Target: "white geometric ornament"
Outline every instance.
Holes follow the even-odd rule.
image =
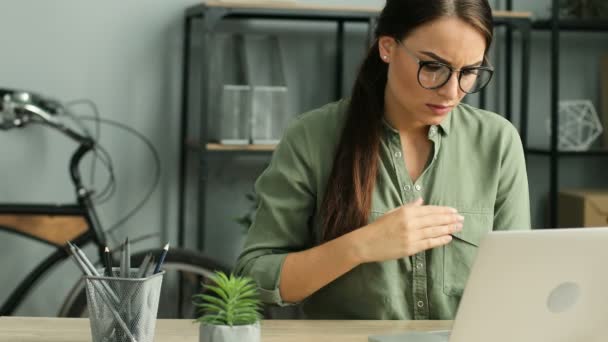
[[[559,101],[559,118],[558,141],[558,149],[565,151],[583,151],[588,150],[596,139],[601,135],[603,128],[593,104],[590,100],[570,100],[568,101]],[[549,127],[551,121],[549,118]]]

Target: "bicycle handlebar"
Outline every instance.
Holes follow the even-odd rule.
[[[58,120],[57,116],[63,113],[68,113],[67,109],[58,101],[46,98],[36,94],[20,90],[0,89],[0,129],[6,130],[14,128],[23,127],[30,123],[38,123],[55,129],[77,142],[80,146],[72,156],[69,167],[71,179],[76,188],[77,194],[80,198],[87,195],[82,183],[79,167],[80,163],[85,155],[95,147],[95,141],[91,138],[76,131],[65,125]]]
[[[5,130],[22,127],[30,123],[38,123],[55,129],[80,144],[70,159],[69,170],[71,179],[76,191],[76,195],[80,204],[87,210],[89,223],[95,234],[95,238],[98,242],[100,255],[102,255],[102,247],[107,245],[105,235],[94,208],[90,192],[83,184],[79,166],[85,155],[95,149],[97,143],[94,139],[75,130],[63,124],[56,118],[62,114],[69,114],[68,110],[59,102],[30,92],[0,88],[0,129]]]
[[[18,90],[4,89],[0,89],[0,129],[6,130],[24,126],[30,123],[40,123],[56,129],[70,138],[81,144],[91,145],[95,142],[90,138],[78,132],[63,124],[57,119],[57,115],[68,112],[64,106],[58,101],[46,98],[30,92]]]

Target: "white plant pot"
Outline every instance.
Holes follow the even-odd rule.
[[[260,323],[258,322],[251,325],[235,326],[200,324],[199,331],[199,342],[261,342],[261,332]]]

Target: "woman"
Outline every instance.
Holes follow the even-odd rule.
[[[492,40],[493,26],[490,8],[486,0],[388,0],[379,18],[375,43],[361,66],[350,100],[344,100],[302,115],[287,129],[270,165],[255,184],[260,203],[243,252],[238,261],[237,272],[254,278],[258,283],[264,302],[282,305],[302,302],[303,311],[310,319],[453,319],[455,315],[480,239],[490,230],[530,229],[527,177],[521,141],[515,128],[501,116],[460,103],[464,96],[485,87],[493,74],[486,59]]]

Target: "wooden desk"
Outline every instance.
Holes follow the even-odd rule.
[[[262,342],[367,342],[368,335],[397,333],[415,330],[439,330],[450,329],[452,321],[305,321],[270,320],[262,322]],[[87,319],[41,318],[7,317],[0,317],[0,342],[86,342],[91,341],[89,323]],[[198,342],[198,325],[189,320],[157,320],[155,340],[161,342]]]

